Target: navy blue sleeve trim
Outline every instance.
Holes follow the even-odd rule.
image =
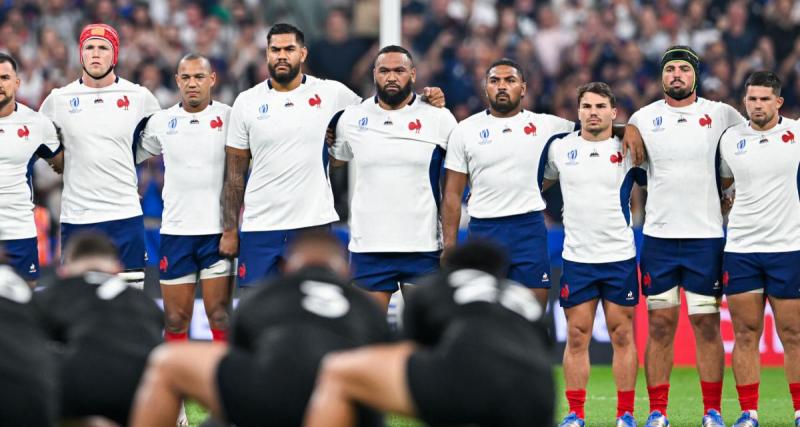
[[[538,168],[537,173],[537,182],[540,192],[542,188],[544,177],[544,173],[545,167],[548,157],[549,148],[554,141],[562,138],[568,135],[573,132],[566,132],[553,135],[546,143],[540,156]]]
[[[137,145],[139,145],[141,141],[141,133],[145,128],[147,124],[152,117],[152,114],[142,119],[137,125],[134,131],[133,136],[133,141],[131,149],[133,154],[134,164],[138,164],[136,157]]]

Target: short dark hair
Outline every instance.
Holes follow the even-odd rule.
[[[609,99],[611,107],[616,107],[616,99],[614,94],[609,85],[603,82],[591,82],[580,86],[577,90],[577,100],[580,105],[581,100],[585,93],[594,93]]]
[[[64,250],[64,260],[67,262],[74,262],[78,260],[93,257],[109,257],[115,259],[119,259],[119,251],[115,244],[104,234],[94,231],[81,231],[72,236],[69,240]]]
[[[499,278],[506,278],[509,261],[507,252],[501,247],[488,241],[476,239],[457,247],[452,251],[447,253],[443,261],[443,266],[445,270],[452,271],[463,269],[473,269],[482,271],[493,275]]]
[[[271,27],[267,35],[268,45],[271,44],[271,40],[273,35],[285,34],[294,34],[296,40],[301,46],[305,45],[304,33],[298,28],[290,24],[286,23],[277,23]]]
[[[487,69],[484,76],[488,78],[490,70],[498,66],[508,66],[516,69],[521,78],[522,82],[526,82],[524,72],[520,65],[515,61],[509,58],[501,58],[501,59],[494,61]]]
[[[213,72],[213,68],[209,59],[205,56],[201,54],[197,53],[188,53],[181,58],[178,63],[178,67],[182,63],[186,61],[191,61],[198,60],[204,62],[204,64],[208,66],[209,71]]]
[[[780,97],[781,93],[782,82],[777,74],[771,71],[757,71],[752,73],[745,82],[745,89],[750,86],[757,86],[768,87],[772,89],[774,95]]]
[[[401,53],[407,56],[413,67],[413,58],[411,53],[405,48],[401,46],[397,45],[387,45],[379,50],[375,58],[376,63],[377,59],[380,55],[387,53]]]
[[[16,74],[17,70],[18,72],[18,64],[16,60],[10,55],[5,53],[0,53],[0,63],[9,63]]]

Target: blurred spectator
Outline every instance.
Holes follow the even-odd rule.
[[[352,72],[353,66],[364,54],[369,47],[369,41],[362,39],[351,37],[350,32],[350,21],[346,11],[339,8],[334,8],[329,11],[325,25],[325,38],[309,45],[309,53],[306,62],[310,74],[323,78],[337,80],[354,90],[358,90],[358,84],[352,80]]]

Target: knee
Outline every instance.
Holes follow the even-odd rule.
[[[590,341],[592,332],[591,328],[586,325],[575,325],[573,324],[568,326],[568,334],[567,347],[573,351],[585,350],[587,348]]]
[[[671,341],[675,331],[676,326],[676,320],[671,317],[657,315],[653,315],[652,311],[649,320],[648,334],[651,341],[662,342],[667,342]]]
[[[690,316],[690,321],[693,327],[694,333],[698,340],[706,342],[715,342],[721,340],[720,330],[719,315],[717,314],[710,314],[708,315],[696,315]]]
[[[154,349],[150,354],[147,361],[147,366],[146,370],[150,376],[163,377],[169,374],[171,371],[175,362],[172,349],[168,344],[162,344]]]
[[[734,327],[735,345],[743,347],[757,347],[762,332],[762,328],[760,322],[756,321],[747,322],[741,321],[734,323]]]
[[[165,326],[167,331],[175,333],[183,332],[187,330],[190,318],[190,312],[182,309],[171,309],[165,312]]]
[[[616,325],[613,327],[609,327],[609,333],[612,345],[615,348],[624,348],[632,345],[633,341],[633,332],[632,325],[626,324],[622,325]]]
[[[794,324],[790,324],[788,325],[780,325],[778,328],[779,335],[782,344],[785,348],[789,348],[796,349],[800,348],[800,325]]]
[[[322,360],[319,374],[318,383],[326,388],[339,389],[343,387],[347,380],[348,364],[341,354],[336,353],[332,353],[325,356]]]
[[[227,327],[229,320],[229,315],[224,305],[219,305],[219,306],[212,308],[207,314],[209,322],[212,327],[218,328],[223,327],[223,328]]]

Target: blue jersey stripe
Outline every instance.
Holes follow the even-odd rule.
[[[646,186],[646,175],[644,170],[635,166],[628,171],[624,179],[620,188],[620,204],[622,212],[626,222],[626,224],[631,225],[630,212],[630,202],[631,194],[634,183],[641,185],[643,181]]]
[[[440,182],[445,154],[445,150],[438,146],[432,152],[429,168],[429,176],[432,193],[438,210],[439,210],[441,201],[441,189]]]
[[[566,132],[553,135],[547,142],[544,147],[540,156],[538,168],[537,173],[537,182],[539,190],[541,191],[544,178],[545,165],[547,164],[549,148],[554,141],[562,138],[570,134],[572,132]]]

